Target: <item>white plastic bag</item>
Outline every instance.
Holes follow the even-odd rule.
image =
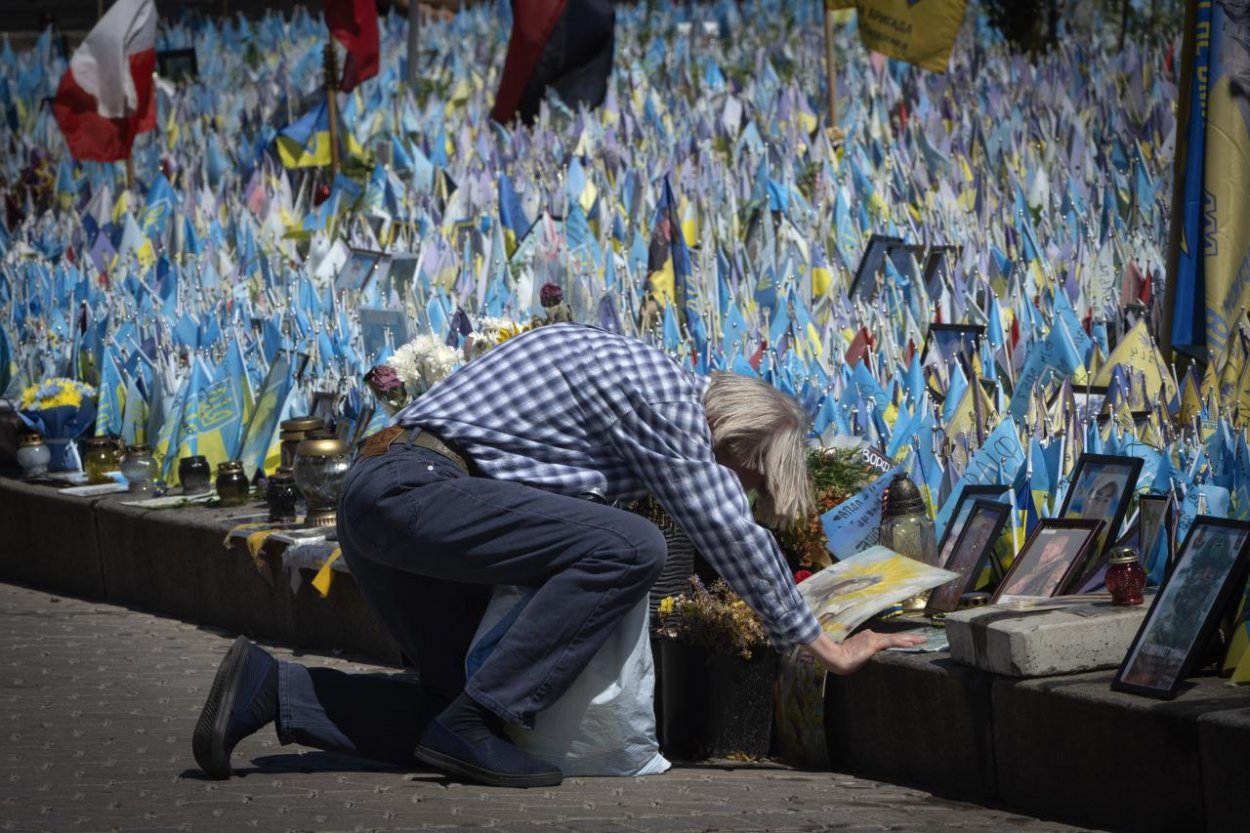
[[[632,776],[665,773],[672,765],[659,753],[654,712],[655,675],[648,631],[648,604],[645,595],[623,620],[567,691],[551,706],[537,714],[532,731],[509,725],[509,731],[517,745],[537,758],[558,767],[565,776]],[[470,677],[480,667],[534,593],[533,589],[513,586],[497,586],[477,631],[466,660],[466,675]]]

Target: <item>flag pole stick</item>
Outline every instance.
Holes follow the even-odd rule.
[[[126,186],[128,191],[134,187],[134,172],[133,159],[132,155],[128,155],[125,160]]]
[[[334,48],[333,39],[327,41],[324,50],[324,61],[326,96],[330,143],[331,147],[331,177],[337,176],[340,165],[337,104],[338,75],[337,58]]]
[[[827,77],[829,128],[836,128],[837,120],[836,73],[836,61],[834,47],[833,11],[822,0],[824,20],[826,71]]]

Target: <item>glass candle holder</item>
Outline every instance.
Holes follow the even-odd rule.
[[[120,467],[122,473],[128,482],[129,492],[133,494],[148,494],[153,491],[157,468],[155,461],[150,452],[149,446],[140,444],[128,448]]]
[[[35,433],[21,435],[16,455],[17,461],[22,468],[24,477],[31,479],[43,476],[47,474],[51,458],[51,449],[44,443],[42,435]]]
[[[266,492],[266,500],[269,510],[269,522],[294,522],[296,518],[296,507],[299,494],[292,473],[280,469],[267,479]]]
[[[91,437],[84,440],[85,450],[83,457],[83,466],[89,483],[94,484],[113,482],[108,473],[117,469],[117,461],[115,451],[115,443],[111,438],[103,437]]]
[[[320,417],[305,416],[285,420],[280,423],[280,466],[289,470],[293,468],[297,449],[300,443],[313,432],[324,428],[324,423]]]
[[[196,455],[182,458],[179,462],[178,474],[184,495],[202,494],[210,491],[212,472],[205,456]]]
[[[216,489],[218,500],[222,506],[238,506],[246,503],[250,490],[250,484],[243,469],[242,460],[224,461],[219,464],[216,479]]]
[[[934,566],[938,557],[933,522],[929,519],[923,498],[915,484],[904,475],[896,475],[888,487],[880,532],[880,544],[902,555]],[[900,604],[904,611],[924,610],[931,591],[925,591],[903,600]]]
[[[1105,576],[1105,584],[1112,597],[1112,605],[1129,606],[1141,604],[1144,599],[1143,595],[1147,580],[1147,576],[1139,561],[1135,550],[1130,547],[1114,547],[1109,554],[1108,566]]]
[[[335,438],[313,438],[302,441],[297,449],[294,470],[296,484],[307,501],[306,522],[312,526],[333,526],[336,522],[336,508],[340,491],[350,465],[350,457],[346,444]]]

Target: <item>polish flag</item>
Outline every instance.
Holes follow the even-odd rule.
[[[80,160],[113,161],[129,158],[135,136],[155,127],[154,73],[156,65],[156,43],[157,12],[153,0],[117,0],[90,32],[72,56],[53,102],[54,114],[73,156]]]

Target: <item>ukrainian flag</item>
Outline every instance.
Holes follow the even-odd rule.
[[[281,161],[286,168],[330,166],[332,157],[327,104],[323,101],[320,105],[280,131],[275,141]]]
[[[689,255],[683,236],[678,226],[677,203],[666,174],[663,183],[663,188],[654,216],[648,253],[648,277],[646,289],[647,306],[661,308],[676,302],[679,317],[683,315],[688,302],[687,285],[691,270]]]

